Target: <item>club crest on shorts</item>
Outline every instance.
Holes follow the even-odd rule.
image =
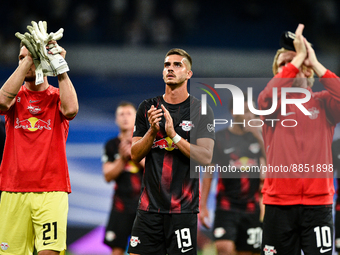
[[[133,236],[131,236],[130,243],[130,244],[132,247],[136,247],[137,245],[141,243],[141,240],[140,242],[139,237]]]
[[[340,248],[340,238],[336,238],[338,239],[335,239],[335,246],[336,248]]]
[[[277,253],[277,252],[274,247],[275,246],[265,245],[264,249],[263,250],[265,253],[265,255],[272,255]]]
[[[220,227],[218,229],[217,227],[214,231],[214,236],[217,238],[221,238],[226,232],[224,228]]]
[[[5,249],[6,251],[9,247],[8,243],[2,242],[0,245],[1,249],[5,251]]]
[[[106,240],[110,242],[114,240],[116,238],[116,234],[112,231],[107,231],[105,237]]]
[[[182,123],[179,124],[179,126],[181,126],[184,131],[190,131],[194,126],[194,124],[192,124],[192,121],[183,120]]]

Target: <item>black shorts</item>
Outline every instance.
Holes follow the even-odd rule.
[[[136,215],[135,213],[125,213],[119,212],[115,210],[111,210],[110,216],[108,224],[107,223],[104,239],[104,243],[112,248],[117,247],[121,248],[125,250],[128,244],[129,238],[134,220]]]
[[[261,254],[266,255],[272,255],[277,254],[282,255],[286,254],[293,255],[300,255],[302,249],[305,255],[321,254],[326,255],[331,255],[333,247],[333,228],[332,205],[322,205],[318,206],[300,205],[283,206],[273,205],[265,205],[265,214],[263,224],[263,236]]]
[[[340,252],[340,211],[338,210],[336,210],[335,213],[335,250],[338,252]]]
[[[250,251],[259,252],[261,247],[262,231],[261,224],[259,220],[259,212],[253,213],[240,212],[230,211],[223,211],[219,210],[215,212],[215,217],[213,231],[213,235],[215,240],[230,240],[234,242],[236,246],[236,251]]]
[[[130,253],[134,253],[144,255],[163,255],[167,254],[172,255],[176,254],[195,255],[197,254],[197,214],[186,214],[182,213],[176,214],[165,214],[155,213],[139,210],[138,209],[132,231],[128,251]]]

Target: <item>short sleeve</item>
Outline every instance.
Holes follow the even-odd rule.
[[[143,101],[139,106],[136,115],[135,124],[134,128],[133,137],[143,137],[148,130],[149,128],[147,125],[148,122],[146,122],[147,116],[147,112],[146,101]]]

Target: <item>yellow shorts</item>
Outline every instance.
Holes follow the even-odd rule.
[[[6,192],[2,192],[0,203],[0,254],[23,255],[33,255],[34,246],[38,252],[44,250],[64,251],[66,248],[66,236],[68,205],[68,193],[64,192],[43,192],[39,193],[31,192],[22,193]]]

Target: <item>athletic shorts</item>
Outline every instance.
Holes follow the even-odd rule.
[[[64,251],[66,248],[66,235],[68,204],[68,194],[65,192],[45,192],[37,193],[29,192],[21,193],[7,192],[3,191],[1,196],[0,211],[0,254],[23,255],[32,255],[35,246],[37,252],[47,250]]]
[[[335,213],[335,250],[338,252],[340,252],[340,210],[336,210]]]
[[[214,240],[230,240],[234,242],[236,247],[236,251],[248,251],[259,252],[261,247],[262,231],[261,224],[259,220],[259,212],[253,213],[217,210],[215,213],[215,217],[213,231]]]
[[[193,255],[197,255],[197,214],[187,214],[181,213],[175,214],[165,214],[155,213],[139,210],[137,210],[136,218],[134,222],[129,245],[128,252],[144,255],[162,255],[169,254],[173,255],[178,254]]]
[[[137,213],[129,213],[119,212],[115,210],[112,210],[110,214],[109,222],[108,222],[105,233],[104,242],[104,243],[112,248],[117,247],[121,248],[125,250],[128,244],[128,239],[131,233],[131,231],[136,214]]]
[[[265,214],[263,224],[263,236],[261,254],[270,255],[276,254],[281,255],[287,254],[292,255],[300,255],[302,249],[305,255],[321,254],[326,255],[331,255],[333,247],[333,228],[332,205],[322,205],[318,206],[300,205],[283,206],[273,205],[265,205]]]

